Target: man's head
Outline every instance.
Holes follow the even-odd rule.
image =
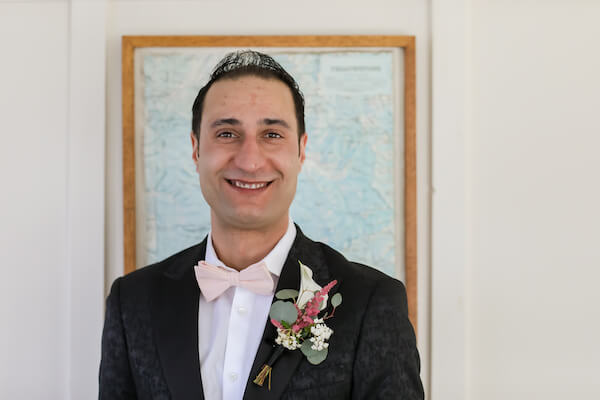
[[[290,90],[294,104],[298,133],[298,141],[305,132],[304,103],[304,98],[295,79],[278,63],[269,55],[255,51],[247,50],[248,51],[233,52],[226,55],[217,65],[211,74],[209,81],[200,90],[194,102],[192,109],[192,130],[198,139],[200,132],[200,126],[202,119],[205,98],[208,91],[212,86],[216,82],[223,79],[235,79],[244,76],[254,76],[266,79],[273,79],[278,80],[285,84]]]
[[[245,230],[281,230],[287,226],[289,208],[295,194],[298,175],[305,158],[306,135],[303,131],[303,117],[298,119],[298,109],[303,110],[302,98],[295,82],[280,66],[270,66],[280,75],[289,77],[284,80],[273,76],[271,72],[258,73],[254,63],[266,61],[275,63],[269,56],[245,52],[240,55],[228,55],[217,67],[216,71],[223,70],[202,89],[194,105],[194,128],[191,134],[193,157],[199,177],[203,195],[211,209],[211,220],[213,228]],[[233,63],[239,56],[245,59]],[[294,94],[300,95],[300,102]],[[252,59],[249,66],[248,56]],[[240,66],[237,70],[233,65]]]

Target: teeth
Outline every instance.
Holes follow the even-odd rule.
[[[230,181],[232,182],[234,186],[246,189],[257,189],[262,188],[266,186],[266,183],[245,183],[237,181]]]

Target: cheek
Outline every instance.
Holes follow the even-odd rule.
[[[196,170],[198,174],[201,186],[205,188],[211,184],[210,182],[212,181],[215,174],[214,167],[213,168],[214,161],[212,157],[207,153],[201,153],[201,154],[196,164]]]
[[[290,184],[296,181],[301,168],[301,164],[300,164],[299,160],[292,158],[293,159],[287,158],[280,163],[279,166],[285,180],[289,182]]]
[[[227,159],[227,155],[222,151],[218,151],[218,148],[203,143],[199,152],[198,161],[196,165],[197,171],[201,174],[207,175],[211,175],[215,174],[218,170],[222,168],[225,163]]]

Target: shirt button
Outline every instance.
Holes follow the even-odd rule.
[[[243,306],[239,306],[237,309],[238,313],[242,315],[246,314],[247,312],[247,308]]]
[[[230,372],[229,375],[229,379],[232,381],[236,381],[238,377],[237,373],[233,372]]]

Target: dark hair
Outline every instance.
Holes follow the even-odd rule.
[[[194,102],[192,109],[192,130],[197,139],[199,138],[201,121],[204,101],[207,93],[211,86],[217,81],[223,79],[233,79],[248,75],[260,77],[266,79],[276,79],[282,82],[290,89],[295,107],[299,139],[305,132],[304,109],[304,98],[297,83],[291,75],[278,63],[269,55],[255,51],[249,50],[233,52],[226,55],[217,65],[211,74],[210,79],[206,85],[201,88]]]

